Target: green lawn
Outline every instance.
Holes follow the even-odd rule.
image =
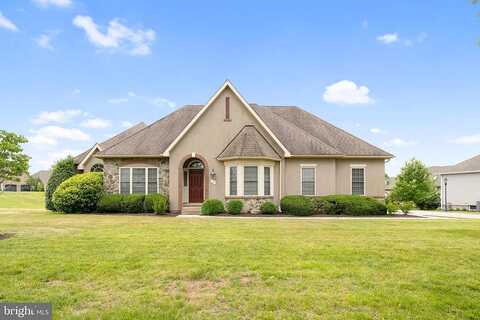
[[[36,209],[40,209],[45,208],[44,192],[0,192],[0,208],[17,208]]]
[[[15,234],[10,239],[0,240],[0,301],[33,301],[54,303],[54,319],[480,319],[480,220],[325,220],[231,219],[183,219],[167,217],[79,215],[64,215],[25,210],[0,210],[0,233]]]

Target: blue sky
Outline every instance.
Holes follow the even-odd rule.
[[[396,155],[387,166],[388,174],[396,174],[405,160],[415,157],[430,165],[452,164],[480,153],[480,48],[477,44],[480,37],[480,6],[474,7],[468,0],[432,1],[164,1],[8,0],[0,2],[0,128],[20,133],[31,139],[25,149],[32,156],[31,171],[48,168],[53,161],[70,153],[79,152],[134,123],[141,121],[150,123],[184,104],[205,103],[226,78],[230,79],[248,101],[262,104],[297,105],[346,130]]]

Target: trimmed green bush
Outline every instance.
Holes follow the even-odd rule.
[[[244,205],[242,201],[238,200],[231,200],[226,203],[227,212],[230,214],[237,215],[235,214],[240,214],[242,209]]]
[[[168,212],[168,200],[164,195],[158,194],[143,195],[141,194],[122,195],[118,194],[105,194],[99,201],[97,207],[97,212],[106,213],[156,213],[160,214]]]
[[[286,196],[281,199],[281,208],[283,213],[287,214],[299,216],[308,216],[314,214],[314,208],[312,198],[303,196]]]
[[[123,213],[142,213],[146,210],[144,210],[144,205],[145,195],[141,194],[132,194],[128,195],[124,195],[122,198],[121,203],[121,208]]]
[[[332,215],[339,214],[335,205],[335,204],[322,198],[323,197],[314,197],[310,199],[312,199],[313,205],[314,214],[328,215]]]
[[[260,210],[262,214],[277,214],[278,212],[278,207],[273,202],[267,201],[260,206]]]
[[[416,208],[416,206],[414,202],[412,201],[402,201],[404,202],[400,202],[399,205],[400,210],[405,214],[410,213],[408,212]]]
[[[201,213],[204,215],[214,215],[225,212],[223,202],[217,199],[208,199],[202,204],[201,209]]]
[[[97,205],[97,210],[95,211],[102,213],[121,213],[122,211],[122,200],[124,196],[119,194],[104,194],[100,199]]]
[[[399,206],[397,202],[391,201],[390,201],[386,203],[386,206],[388,214],[392,214],[398,211],[399,210]]]
[[[167,212],[168,210],[168,200],[166,196],[159,194],[151,194],[146,196],[145,197],[145,201],[144,203],[146,212],[153,212],[157,214],[163,214]]]
[[[103,173],[85,173],[83,174],[78,174],[66,180],[60,184],[54,193],[52,199],[53,204],[56,211],[68,213],[79,212],[79,213],[86,212],[92,212],[96,210],[98,200],[101,198],[103,191]]]
[[[52,200],[53,195],[56,190],[60,184],[69,178],[76,174],[75,160],[70,156],[62,160],[57,161],[55,165],[52,168],[51,175],[47,183],[45,195],[45,203],[46,209],[54,211],[56,210]]]
[[[339,215],[364,216],[369,215],[384,215],[387,213],[387,209],[385,205],[375,199],[369,197],[356,195],[332,195],[319,198],[328,202],[334,206],[334,208],[330,210],[331,213]]]

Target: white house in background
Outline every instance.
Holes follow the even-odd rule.
[[[480,210],[480,154],[470,159],[464,161],[452,166],[446,166],[444,171],[440,173],[441,199],[442,208],[446,208],[447,204],[449,209]]]

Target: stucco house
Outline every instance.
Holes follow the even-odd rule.
[[[441,191],[441,202],[442,208],[454,209],[475,210],[480,210],[480,155],[476,156],[461,162],[455,165],[439,167],[431,167],[431,172],[435,172],[439,176],[438,180]]]
[[[171,211],[176,212],[198,211],[198,207],[205,199],[214,198],[223,200],[240,199],[245,202],[247,210],[256,211],[261,203],[268,200],[278,203],[284,195],[359,194],[384,199],[384,164],[392,155],[350,134],[295,106],[264,106],[247,102],[227,80],[205,105],[187,105],[148,126],[142,124],[121,135],[115,142],[96,145],[77,158],[79,170],[88,171],[94,169],[94,165],[101,162],[103,166],[105,187],[108,192],[125,194],[136,193],[162,193],[169,197]]]
[[[22,192],[31,191],[31,187],[27,183],[27,182],[29,175],[26,173],[17,178],[16,180],[9,180],[5,181],[2,183],[0,183],[0,191],[5,192]]]

